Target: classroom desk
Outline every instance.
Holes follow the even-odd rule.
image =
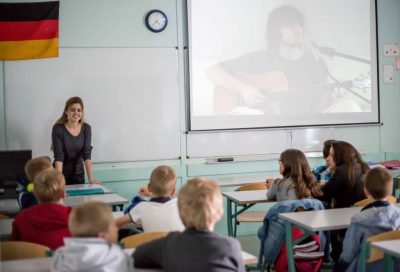
[[[5,272],[23,272],[27,271],[32,272],[50,272],[52,259],[53,258],[49,257],[44,258],[28,259],[0,262],[0,271]],[[242,251],[242,255],[245,265],[252,264],[257,264],[257,257],[250,254],[246,252]],[[134,271],[137,272],[160,272],[164,270],[158,269],[141,269],[135,268]],[[134,249],[123,249],[129,255],[133,254]]]
[[[114,193],[109,193],[107,194],[103,194],[85,195],[69,196],[64,199],[64,205],[74,207],[85,202],[92,201],[98,201],[103,202],[113,207],[114,211],[116,206],[120,208],[120,210],[123,210],[123,205],[130,202],[127,199]]]
[[[4,240],[8,239],[9,235],[11,234],[12,228],[12,223],[14,219],[13,218],[10,218],[6,219],[1,219],[0,222],[0,240]]]
[[[227,199],[227,219],[228,235],[233,237],[233,226],[232,221],[241,213],[258,203],[271,202],[267,198],[266,194],[268,190],[251,190],[247,191],[221,192]],[[243,207],[240,210],[234,213],[233,214],[232,207],[232,202]]]
[[[86,183],[84,184],[80,184],[66,185],[66,190],[67,194],[69,191],[82,191],[82,196],[83,195],[85,190],[89,191],[92,189],[100,189],[102,190],[104,194],[113,193],[111,190],[105,187],[100,184],[90,184]]]
[[[225,187],[240,186],[248,184],[260,182],[264,182],[268,178],[280,178],[283,176],[278,173],[278,172],[275,172],[271,173],[255,175],[238,176],[228,177],[217,177],[213,178],[217,183],[220,187]]]
[[[20,207],[17,199],[1,199],[0,202],[0,212],[2,213],[11,214],[15,214],[19,212],[20,211]]]
[[[393,272],[394,270],[394,259],[396,258],[400,259],[400,239],[396,239],[398,240],[390,240],[377,242],[373,242],[371,243],[371,247],[375,248],[384,252],[384,254],[385,272]]]
[[[351,224],[351,217],[360,212],[363,207],[352,207],[350,208],[333,209],[316,211],[296,212],[279,214],[279,217],[285,221],[286,244],[287,248],[287,256],[289,271],[291,272],[295,272],[294,254],[292,249],[294,245],[298,244],[314,232],[321,231],[345,229]],[[295,226],[300,227],[306,233],[300,238],[294,242],[292,242],[292,227]]]

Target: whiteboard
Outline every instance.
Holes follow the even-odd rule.
[[[66,99],[72,96],[81,96],[85,104],[85,121],[91,125],[93,150],[92,157],[93,162],[109,162],[178,159],[180,154],[179,90],[178,85],[178,57],[176,48],[61,48],[59,58],[10,62],[4,62],[5,83],[6,135],[8,149],[33,149],[33,156],[50,154],[52,125],[62,113]]]
[[[227,156],[257,155],[270,154],[279,154],[284,150],[291,147],[290,131],[280,130],[265,130],[255,131],[250,130],[246,131],[231,131],[227,132],[223,131],[218,132],[194,133],[188,134],[187,141],[187,155],[191,158]]]

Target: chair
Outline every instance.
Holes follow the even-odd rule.
[[[244,223],[254,223],[263,222],[266,213],[264,210],[263,212],[257,211],[244,211],[236,216],[235,218],[235,222],[234,227],[233,236],[236,237],[237,231],[237,225],[238,225],[243,222]],[[240,191],[259,190],[266,190],[268,185],[264,182],[261,183],[255,183],[243,185],[236,189],[236,191]],[[237,212],[238,205],[236,204],[235,204],[235,215]]]
[[[35,243],[18,241],[5,241],[0,243],[1,256],[0,257],[1,261],[15,260],[22,259],[27,259],[40,258],[50,256],[51,251],[49,247]]]
[[[384,255],[383,252],[377,249],[369,247],[372,242],[374,242],[400,239],[400,231],[389,231],[387,232],[381,233],[370,237],[364,242],[362,246],[360,258],[361,260],[361,271],[366,271],[367,265],[367,263],[371,263],[383,259]]]
[[[122,243],[124,248],[135,248],[140,245],[151,241],[160,238],[164,237],[169,233],[167,232],[146,232],[142,233],[136,234],[123,238],[120,242]]]
[[[6,219],[10,219],[9,218],[7,215],[0,213],[0,220]]]
[[[374,201],[374,200],[368,198],[363,200],[362,200],[355,203],[354,206],[358,207],[362,207],[366,206]],[[394,196],[389,195],[386,199],[389,203],[394,204],[398,201],[397,200]]]

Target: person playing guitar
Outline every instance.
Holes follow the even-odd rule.
[[[325,62],[321,59],[317,59],[311,51],[306,49],[304,45],[304,17],[298,10],[290,6],[280,6],[271,12],[268,17],[267,32],[268,50],[251,52],[237,58],[218,63],[210,68],[207,73],[208,78],[214,82],[216,86],[214,93],[214,113],[219,115],[230,114],[236,107],[241,106],[258,109],[264,113],[281,114],[289,113],[294,115],[298,112],[322,112],[332,104],[332,99],[333,88],[327,84],[328,78],[328,71]]]

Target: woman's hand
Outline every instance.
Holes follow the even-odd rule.
[[[102,183],[98,180],[93,178],[91,179],[89,179],[89,184],[100,184]]]

